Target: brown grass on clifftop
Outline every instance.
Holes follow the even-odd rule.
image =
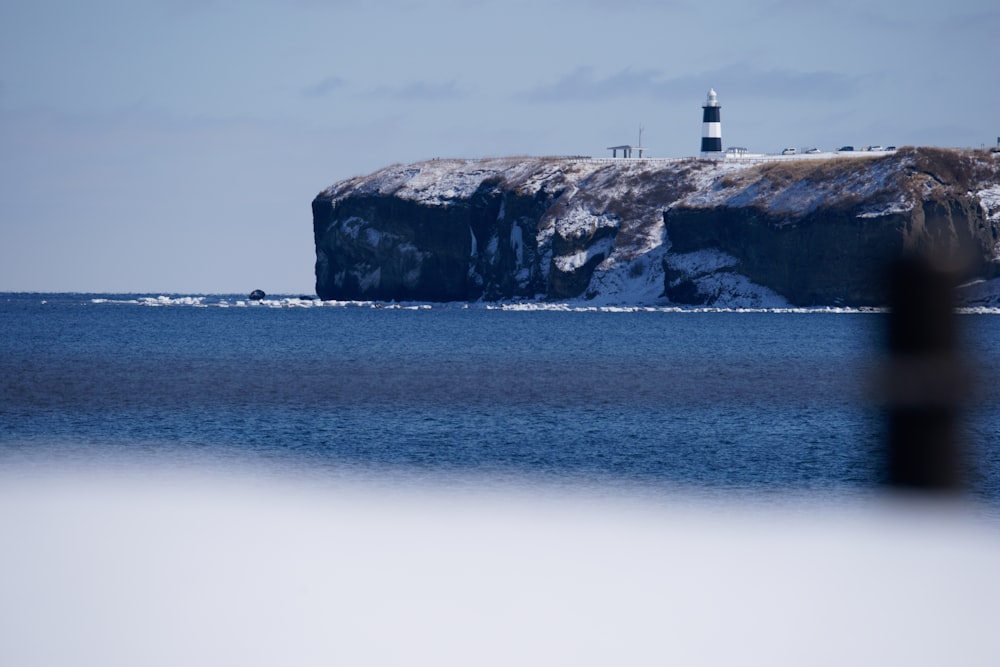
[[[780,183],[788,183],[794,181],[828,181],[842,178],[847,175],[869,167],[874,163],[893,159],[892,154],[860,157],[816,159],[802,159],[767,163],[761,166],[759,172],[761,176]]]
[[[780,188],[797,181],[814,182],[830,181],[840,179],[848,175],[870,167],[875,162],[893,159],[891,155],[875,155],[871,156],[856,156],[836,158],[802,159],[767,162],[751,168],[726,175],[719,181],[724,188],[744,187],[754,182],[766,181],[773,187]]]
[[[1000,182],[1000,160],[986,150],[969,150],[925,147],[911,150],[916,170],[929,176],[947,189],[956,188],[961,191],[972,190]]]

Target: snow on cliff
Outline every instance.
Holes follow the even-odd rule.
[[[906,200],[906,193],[899,187],[901,175],[905,169],[912,166],[912,158],[907,156],[900,158],[888,155],[870,156],[857,157],[765,162],[750,170],[725,166],[700,183],[698,189],[681,203],[695,207],[754,207],[778,217],[799,218],[819,208],[850,200],[867,200],[881,193],[893,195],[881,207],[867,212],[871,216],[910,210],[912,202]]]
[[[508,193],[549,202],[534,231],[535,239],[524,238],[524,229],[515,225],[504,238],[473,239],[473,252],[494,250],[488,258],[496,258],[500,244],[510,244],[517,256],[515,271],[522,287],[528,283],[529,269],[523,264],[526,245],[538,248],[541,277],[551,285],[554,272],[593,271],[586,278],[586,289],[577,296],[598,303],[664,303],[665,257],[673,268],[684,271],[719,305],[738,307],[779,307],[787,303],[773,290],[754,284],[738,272],[738,259],[723,252],[704,248],[687,256],[672,252],[663,213],[679,206],[689,209],[756,209],[775,225],[793,225],[819,210],[847,210],[859,220],[906,214],[923,200],[962,196],[974,197],[987,220],[1000,223],[1000,155],[979,151],[906,148],[893,153],[811,156],[807,159],[639,159],[515,157],[475,159],[441,159],[387,167],[372,174],[339,181],[318,195],[333,207],[345,199],[370,197],[403,199],[429,209],[461,205],[481,194]],[[345,231],[358,237],[357,220],[343,221]],[[508,215],[501,203],[497,221]],[[365,220],[370,237],[374,221]]]

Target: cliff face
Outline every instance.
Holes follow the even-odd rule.
[[[961,258],[967,277],[993,278],[1000,230],[1000,157],[990,153],[907,148],[893,154],[759,163],[700,160],[598,160],[566,158],[516,158],[481,160],[440,160],[388,168],[371,175],[343,181],[320,193],[313,202],[317,294],[323,299],[458,301],[539,298],[558,300],[585,298],[603,302],[738,305],[875,305],[883,302],[882,271],[889,260],[912,248]]]
[[[905,252],[930,253],[959,267],[963,278],[993,278],[999,237],[997,209],[998,160],[983,153],[977,155],[931,149],[909,149],[894,155],[864,160],[860,158],[772,163],[721,178],[708,190],[667,208],[664,216],[674,255],[709,249],[718,250],[735,258],[732,268],[753,282],[770,287],[795,305],[879,305],[885,303],[884,271],[889,261]],[[666,294],[674,300],[696,304],[713,300],[713,292],[699,288],[696,275],[672,266],[668,255]]]

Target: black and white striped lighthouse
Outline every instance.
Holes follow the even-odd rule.
[[[703,110],[703,126],[701,144],[701,157],[722,157],[721,118],[720,113],[721,107],[718,102],[716,92],[710,88]]]

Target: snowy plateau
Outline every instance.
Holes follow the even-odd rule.
[[[891,152],[817,155],[795,159],[645,159],[566,157],[522,157],[436,160],[387,167],[372,174],[343,180],[318,194],[313,203],[317,295],[324,300],[520,303],[557,302],[609,305],[747,308],[820,307],[878,307],[886,303],[885,270],[894,258],[918,252],[958,267],[960,304],[971,308],[1000,306],[1000,154],[982,150],[905,147]]]

